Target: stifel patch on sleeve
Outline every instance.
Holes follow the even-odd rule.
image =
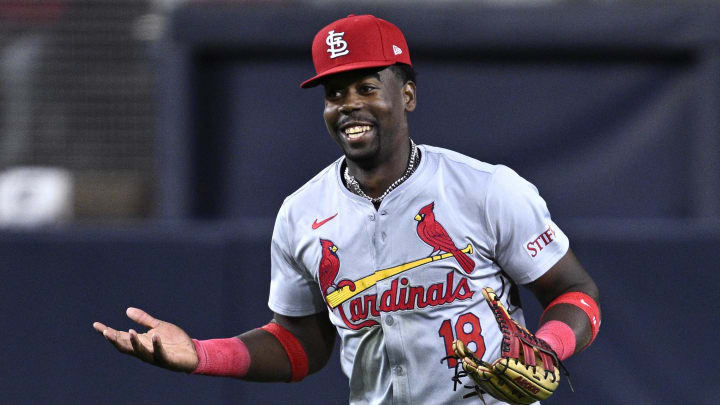
[[[532,238],[526,243],[524,247],[525,251],[529,254],[532,259],[534,259],[540,254],[543,249],[555,241],[555,232],[551,225],[548,225],[547,229],[537,236]]]

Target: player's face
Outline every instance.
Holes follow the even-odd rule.
[[[394,153],[406,150],[408,132],[406,112],[415,109],[415,85],[411,82],[403,84],[398,76],[390,69],[381,70],[362,70],[343,73],[331,76],[324,82],[325,92],[325,102],[324,117],[329,133],[340,146],[348,159],[363,166],[374,166],[390,161]]]

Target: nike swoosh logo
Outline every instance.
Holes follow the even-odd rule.
[[[586,300],[582,299],[579,301],[584,305],[590,307],[590,305],[586,302],[584,301]]]
[[[319,227],[323,225],[337,216],[338,215],[337,213],[319,222],[317,222],[317,219],[315,219],[312,225],[312,229],[314,230],[319,228]]]

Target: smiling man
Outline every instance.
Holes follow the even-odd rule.
[[[144,333],[118,331],[98,322],[93,325],[120,351],[165,368],[199,374],[229,376],[252,381],[297,381],[325,366],[338,334],[342,340],[342,368],[350,380],[350,404],[437,404],[466,403],[453,381],[465,376],[457,368],[460,364],[470,378],[464,381],[483,402],[529,404],[552,395],[560,376],[561,361],[589,346],[598,333],[600,322],[599,294],[596,285],[572,253],[567,236],[556,226],[536,188],[506,166],[488,164],[446,149],[413,143],[409,134],[408,115],[417,107],[417,88],[409,50],[402,32],[395,25],[370,15],[344,17],[318,31],[312,49],[316,75],[303,83],[302,87],[324,86],[324,119],[330,135],[339,144],[343,155],[285,200],[277,216],[272,242],[272,261],[269,306],[276,315],[270,323],[236,337],[201,341],[192,339],[177,326],[156,319],[139,309],[128,308],[127,316],[150,330]],[[525,329],[516,286],[528,287],[545,308],[535,335]]]
[[[346,157],[343,177],[350,182],[352,189],[362,195],[377,194],[378,198],[374,199],[373,203],[378,204],[386,194],[392,183],[399,179],[404,180],[415,167],[418,161],[416,147],[411,147],[409,137],[406,113],[415,110],[415,82],[406,78],[406,71],[399,67],[393,66],[389,68],[377,69],[367,69],[335,74],[324,81],[325,93],[325,104],[324,117],[329,132],[342,149]],[[415,159],[407,163],[413,149],[415,153]]]

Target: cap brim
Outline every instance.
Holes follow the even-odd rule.
[[[389,66],[394,65],[397,61],[391,61],[384,60],[380,61],[367,61],[345,64],[327,70],[301,83],[300,88],[310,88],[319,85],[324,78],[331,75],[348,71],[368,68]]]

